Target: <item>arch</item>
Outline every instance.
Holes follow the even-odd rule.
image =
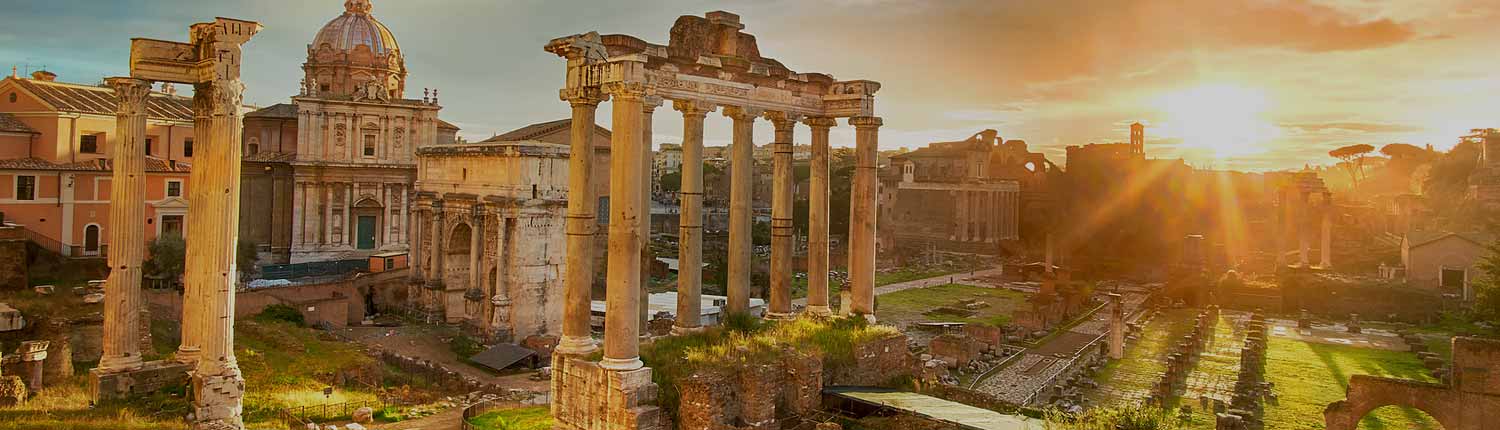
[[[84,233],[84,253],[87,255],[95,255],[99,253],[101,245],[101,229],[99,225],[95,223],[91,223],[85,226]]]
[[[1443,385],[1364,375],[1353,375],[1350,379],[1345,400],[1334,402],[1324,410],[1326,430],[1356,430],[1359,421],[1375,409],[1386,406],[1406,406],[1415,408],[1430,416],[1446,430],[1463,430],[1458,426],[1461,421],[1459,400],[1456,392]]]
[[[360,200],[355,203],[354,207],[359,208],[383,208],[383,206],[378,200],[371,196],[367,195],[360,196]]]

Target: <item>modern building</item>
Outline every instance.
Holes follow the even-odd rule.
[[[1495,239],[1490,235],[1478,233],[1434,232],[1408,234],[1402,241],[1402,262],[1408,284],[1419,287],[1437,289],[1445,293],[1457,294],[1466,299],[1474,298],[1471,283],[1481,276],[1476,265],[1488,252],[1487,247]]]
[[[118,138],[116,120],[117,101],[114,90],[108,87],[60,82],[55,74],[41,70],[26,78],[13,74],[0,82],[0,211],[6,221],[24,228],[28,239],[50,250],[70,257],[102,257],[107,253],[113,143]],[[163,92],[152,92],[148,98],[146,153],[146,240],[152,240],[162,234],[180,232],[185,226],[189,172],[194,149],[192,99],[176,95],[168,85]]]

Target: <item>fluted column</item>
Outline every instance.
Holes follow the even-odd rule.
[[[237,77],[195,84],[195,130],[197,146],[190,180],[193,186],[189,217],[201,221],[189,224],[185,264],[188,288],[198,291],[201,309],[198,320],[183,323],[199,326],[200,350],[192,376],[195,415],[198,428],[211,428],[226,423],[235,428],[241,427],[241,404],[245,385],[233,351],[233,333],[235,293],[237,273],[235,263],[239,217],[242,121],[240,110],[244,86]]]
[[[607,369],[621,371],[638,369],[643,366],[639,356],[639,309],[641,254],[644,243],[640,227],[642,211],[640,207],[643,177],[640,145],[644,143],[642,125],[643,100],[648,96],[647,87],[637,83],[613,83],[606,86],[615,103],[612,110],[611,163],[610,193],[611,197],[609,235],[604,356],[599,366]]]
[[[469,266],[466,289],[479,287],[481,257],[483,252],[484,218],[483,207],[477,204],[472,207],[471,215],[469,218],[470,223]]]
[[[1331,260],[1332,246],[1331,242],[1333,225],[1332,220],[1332,208],[1326,203],[1321,209],[1322,214],[1321,220],[1320,255],[1320,267],[1324,269],[1331,269]]]
[[[769,112],[765,115],[775,128],[773,145],[773,179],[772,200],[770,285],[767,318],[783,319],[792,317],[791,298],[793,235],[793,188],[795,184],[792,168],[793,136],[796,119],[783,112]]]
[[[565,296],[562,337],[556,352],[567,355],[587,355],[597,350],[590,328],[590,306],[595,263],[594,251],[597,222],[596,214],[597,198],[593,185],[594,157],[593,140],[597,105],[608,97],[595,89],[562,90],[561,98],[569,102],[572,108],[570,144],[568,204],[566,216],[567,258],[565,278]]]
[[[676,335],[701,331],[702,228],[703,174],[702,170],[704,121],[707,114],[716,108],[711,105],[696,101],[677,100],[673,102],[674,109],[683,113],[684,125],[680,195],[678,289],[677,315],[673,330]]]
[[[851,286],[851,313],[864,315],[868,319],[874,319],[874,282],[876,251],[875,246],[876,222],[876,205],[878,129],[883,123],[880,117],[853,117],[848,122],[856,128],[856,163],[851,194],[851,201],[849,253],[849,274]]]
[[[434,201],[432,205],[431,218],[432,248],[431,262],[428,272],[428,276],[425,283],[427,291],[424,295],[427,299],[425,305],[424,312],[429,323],[435,322],[432,317],[444,313],[444,300],[446,247],[445,243],[448,239],[444,225],[443,201]]]
[[[753,121],[761,114],[760,110],[732,106],[724,108],[723,115],[733,120],[733,137],[731,151],[731,185],[727,274],[727,303],[724,314],[743,313],[749,311],[749,297],[751,289],[752,241],[752,195],[754,171]]]
[[[113,202],[109,212],[109,275],[106,285],[104,313],[103,353],[98,368],[101,373],[137,370],[142,364],[139,333],[141,308],[143,304],[141,286],[144,248],[145,194],[144,147],[147,115],[146,104],[152,82],[130,78],[111,78],[106,81],[115,91],[118,100],[117,113],[117,136],[112,150],[113,162],[110,197]]]
[[[827,315],[831,313],[829,306],[829,169],[829,139],[830,129],[837,124],[834,119],[825,117],[816,117],[803,120],[811,129],[811,145],[809,207],[808,274],[807,312],[817,315]]]
[[[421,245],[423,236],[424,225],[422,221],[422,215],[423,211],[419,206],[410,212],[412,220],[408,224],[410,231],[409,259],[408,268],[410,281],[415,284],[424,282],[422,258],[424,255],[423,250]]]
[[[641,221],[638,226],[642,240],[641,253],[640,287],[639,308],[639,335],[643,337],[649,336],[647,329],[649,321],[649,288],[651,284],[651,268],[655,259],[650,245],[651,231],[651,193],[654,176],[652,171],[653,119],[655,110],[662,105],[663,99],[658,96],[648,96],[642,100],[641,134],[642,142],[641,149],[641,174],[643,179],[641,183]]]

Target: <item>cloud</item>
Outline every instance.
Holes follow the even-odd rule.
[[[1423,127],[1404,124],[1373,122],[1345,121],[1341,122],[1318,122],[1284,123],[1278,125],[1294,134],[1391,134],[1412,133],[1424,131]]]

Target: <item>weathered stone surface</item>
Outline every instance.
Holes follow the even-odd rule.
[[[5,407],[17,405],[25,402],[28,396],[28,391],[24,381],[19,377],[13,375],[8,377],[0,377],[0,407]]]
[[[1353,375],[1349,381],[1346,398],[1328,405],[1324,412],[1326,428],[1330,430],[1354,430],[1361,419],[1373,409],[1384,406],[1410,406],[1427,413],[1446,430],[1500,430],[1500,379],[1493,376],[1500,373],[1500,341],[1465,337],[1457,337],[1452,340],[1454,361],[1452,383],[1436,384],[1363,375]]]
[[[191,368],[189,365],[173,361],[154,361],[144,363],[139,369],[126,371],[112,371],[98,368],[91,370],[89,388],[93,399],[100,400],[118,398],[130,398],[135,396],[146,395],[171,387],[186,385],[188,381],[188,372]]]
[[[8,304],[4,303],[0,303],[0,332],[13,331],[22,329],[25,325],[25,319],[20,311],[15,309]]]
[[[368,407],[362,407],[357,409],[352,413],[351,418],[355,423],[369,423],[373,421],[373,416],[374,412],[372,408]]]

